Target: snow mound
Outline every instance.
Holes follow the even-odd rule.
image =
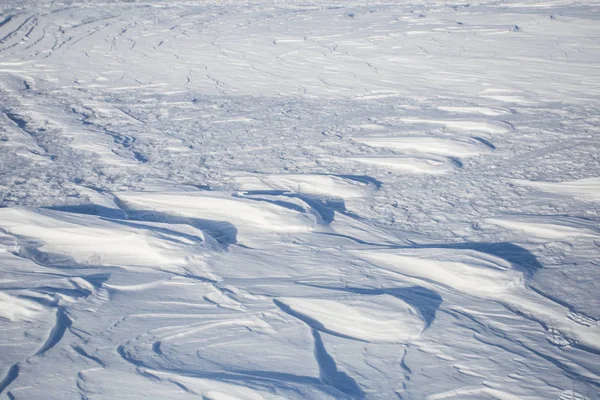
[[[205,224],[210,229],[214,229],[214,226],[223,221],[228,223],[230,229],[234,230],[238,241],[248,243],[267,233],[277,233],[310,232],[316,225],[316,218],[311,214],[304,213],[275,204],[234,197],[227,193],[217,192],[187,192],[133,193],[116,193],[119,200],[129,208],[142,211],[202,220],[199,224]]]
[[[502,227],[507,229],[521,232],[526,235],[526,240],[558,240],[568,238],[575,238],[579,237],[596,238],[600,237],[600,232],[594,224],[582,219],[565,217],[526,216],[517,215],[513,216],[506,216],[486,219],[484,222]]]
[[[95,216],[56,211],[37,209],[5,208],[0,210],[0,227],[9,233],[21,237],[21,253],[33,258],[43,257],[47,261],[61,265],[73,264],[116,266],[129,269],[148,268],[178,270],[195,263],[203,264],[201,245],[205,239],[202,231],[186,226],[182,227],[165,224],[147,223],[143,224],[127,223]]]
[[[283,298],[279,300],[284,304],[300,319],[312,321],[323,331],[349,338],[371,342],[407,343],[418,337],[425,327],[424,321],[418,310],[401,300],[389,295],[378,295],[369,299],[363,298],[326,299],[310,298]]]
[[[474,139],[470,139],[427,136],[382,137],[354,137],[353,141],[375,147],[381,147],[396,150],[410,151],[420,153],[439,155],[444,156],[471,157],[491,152],[491,148],[480,142]]]
[[[443,249],[402,249],[390,251],[357,251],[356,255],[384,266],[389,269],[411,278],[415,278],[463,293],[485,298],[498,298],[514,287],[521,287],[524,283],[522,272],[514,270],[508,262],[500,258],[480,252],[469,250]]]
[[[38,303],[27,299],[17,297],[6,293],[0,292],[0,320],[4,319],[12,322],[17,321],[25,321],[38,318],[40,314],[47,312],[47,309]]]
[[[239,190],[246,191],[252,191],[273,190],[330,197],[351,198],[356,198],[365,197],[369,195],[375,190],[374,185],[357,180],[331,175],[309,174],[270,174],[268,175],[259,175],[241,176],[235,177],[235,182]]]
[[[508,129],[504,126],[487,122],[477,121],[455,120],[429,119],[413,118],[403,118],[401,121],[414,124],[420,123],[425,124],[441,125],[448,129],[460,132],[484,132],[492,134],[500,134],[508,132]],[[463,111],[460,109],[454,108],[447,109],[445,110],[459,111],[457,110]],[[475,110],[476,113],[477,111],[490,113],[490,110]]]
[[[573,181],[555,182],[530,181],[526,180],[512,180],[517,184],[533,188],[556,195],[572,197],[588,201],[600,201],[600,177],[593,177]]]
[[[403,173],[416,174],[438,174],[447,173],[456,167],[450,160],[441,158],[409,157],[394,157],[377,156],[373,157],[352,157],[347,159],[358,162]]]

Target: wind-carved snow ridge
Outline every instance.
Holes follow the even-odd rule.
[[[320,299],[285,299],[277,300],[276,303],[281,309],[305,322],[314,329],[345,338],[370,342],[408,342],[413,338],[417,338],[424,328],[424,322],[418,311],[400,300],[388,295],[373,296],[369,301],[351,298],[340,301]]]
[[[480,1],[463,4],[426,0],[414,2],[310,0],[303,2],[86,1],[16,0],[0,5],[0,399],[431,399],[599,399],[600,389],[599,203],[600,27],[595,4],[570,1]]]

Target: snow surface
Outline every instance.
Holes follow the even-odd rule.
[[[479,0],[474,2],[330,0],[172,1],[13,0],[0,3],[0,398],[5,399],[515,399],[600,400],[600,2],[572,0]]]

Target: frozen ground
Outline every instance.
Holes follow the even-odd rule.
[[[477,3],[330,1],[177,2],[11,0],[0,2],[0,358],[0,398],[5,399],[454,399],[599,399],[600,384],[600,5],[584,1],[494,1]]]

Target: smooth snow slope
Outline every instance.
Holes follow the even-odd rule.
[[[407,2],[310,0],[302,1],[84,1],[14,0],[0,4],[0,399],[501,399],[600,399],[600,11],[598,3],[566,0],[448,2],[425,0]]]

